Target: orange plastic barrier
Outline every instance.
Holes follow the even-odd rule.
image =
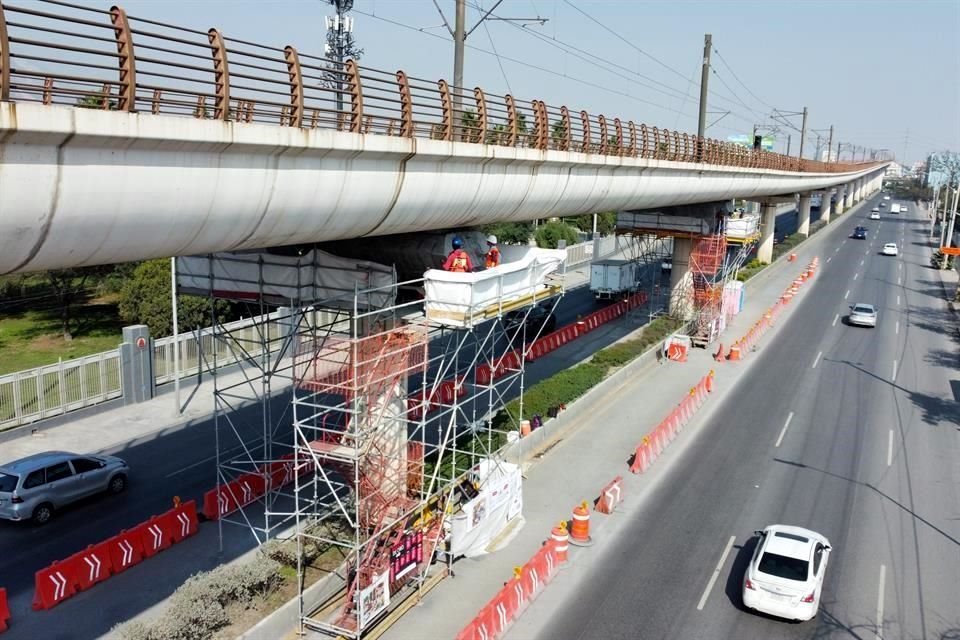
[[[79,591],[83,591],[185,539],[198,531],[198,524],[195,501],[190,501],[182,504],[178,503],[173,509],[152,518],[99,544],[92,545],[60,562],[55,562],[35,574],[35,590],[32,606],[34,610],[50,609]],[[0,603],[0,619],[4,608]]]
[[[513,622],[528,608],[530,604],[552,580],[559,566],[555,541],[550,538],[524,566],[515,569],[514,575],[504,586],[456,636],[456,640],[494,640],[501,637]]]
[[[611,514],[622,501],[623,497],[622,486],[622,477],[618,475],[616,478],[603,488],[596,504],[595,510],[601,513],[607,514]]]
[[[10,612],[7,600],[6,589],[4,588],[0,588],[0,632],[6,631],[8,628],[8,623],[11,618]]]
[[[55,561],[48,567],[35,573],[35,593],[32,605],[33,610],[42,610],[49,609],[75,594],[76,590],[74,584],[74,568],[73,563],[68,561],[61,563]]]
[[[697,411],[705,402],[714,387],[714,371],[712,370],[697,382],[665,419],[646,435],[642,439],[634,451],[630,465],[630,471],[635,474],[645,473],[687,423],[693,418]]]

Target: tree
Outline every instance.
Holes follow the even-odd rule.
[[[535,233],[535,237],[538,247],[553,249],[557,248],[560,240],[565,240],[568,247],[569,246],[576,243],[579,238],[577,231],[575,228],[561,221],[552,221],[538,227]]]
[[[86,267],[71,269],[53,270],[45,272],[45,276],[54,294],[59,312],[63,337],[65,341],[72,341],[73,335],[71,327],[73,306],[85,297],[86,291],[85,286],[89,278],[104,273],[111,268],[110,267]]]
[[[602,235],[608,235],[614,232],[616,225],[616,212],[605,212],[597,214],[597,231]],[[581,231],[587,233],[592,233],[593,229],[593,214],[581,214],[583,215],[564,217],[563,221],[577,228]]]
[[[154,338],[172,335],[171,286],[169,259],[158,259],[143,262],[134,269],[132,275],[125,283],[120,292],[119,311],[122,318],[125,322],[147,324]],[[180,327],[187,329],[210,326],[210,301],[203,297],[183,294],[178,298],[178,318]],[[229,312],[230,306],[226,301],[216,300],[217,314]]]
[[[527,245],[533,232],[533,225],[529,222],[503,222],[485,226],[482,229],[484,234],[497,236],[498,242],[510,244],[518,244]]]
[[[567,128],[564,120],[558,119],[553,124],[551,128],[551,137],[554,142],[554,146],[557,147],[561,146],[563,140],[564,140],[567,133]]]
[[[108,96],[96,94],[89,94],[78,99],[75,105],[80,108],[95,109],[104,109],[105,101],[109,100]],[[110,100],[107,104],[107,110],[116,110],[118,104],[114,101]]]

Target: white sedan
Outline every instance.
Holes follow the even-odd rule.
[[[743,602],[746,607],[778,617],[794,620],[809,620],[815,617],[818,611],[824,578],[831,548],[829,541],[822,535],[804,528],[785,525],[772,525],[754,533],[760,537],[743,580]]]
[[[871,212],[870,216],[869,216],[871,220],[878,220],[881,218],[880,214],[878,210],[875,210]]]
[[[898,246],[894,243],[886,243],[883,247],[881,252],[883,255],[894,256],[898,256]]]
[[[858,303],[850,307],[851,311],[848,317],[849,324],[853,325],[871,327],[876,327],[877,323],[877,309],[872,305],[864,303]]]
[[[891,198],[889,195],[885,195],[883,198],[883,199],[888,201],[892,199]]]

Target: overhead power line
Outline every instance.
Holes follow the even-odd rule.
[[[737,82],[758,102],[773,110],[773,106],[760,98],[746,85],[742,81],[715,46],[713,50],[726,68]]]
[[[515,64],[557,77],[563,78],[610,94],[625,97],[634,101],[668,111],[672,113],[681,113],[685,115],[690,115],[682,111],[638,97],[632,94],[621,91],[581,78],[514,58],[500,54],[500,58]],[[452,40],[439,34],[433,33],[424,29],[381,16],[355,9],[353,12],[447,42],[451,42]],[[474,45],[466,44],[467,48],[493,56],[498,56],[494,52]]]

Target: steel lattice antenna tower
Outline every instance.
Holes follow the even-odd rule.
[[[363,49],[357,47],[353,34],[354,20],[346,14],[353,8],[354,0],[327,0],[335,8],[336,14],[325,18],[327,33],[324,53],[326,57],[334,62],[330,69],[336,70],[326,74],[329,85],[337,89],[337,113],[343,113],[343,79],[342,74],[344,62],[349,59],[359,60],[363,53]]]

